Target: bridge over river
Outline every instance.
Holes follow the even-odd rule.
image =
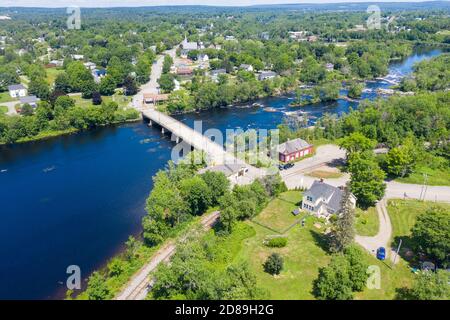
[[[243,160],[236,157],[232,154],[226,151],[223,147],[202,134],[177,120],[163,113],[158,111],[151,107],[143,108],[141,110],[143,117],[149,120],[149,125],[157,124],[161,127],[162,133],[169,132],[172,134],[172,139],[178,143],[182,141],[196,150],[204,151],[208,156],[208,166],[235,165],[239,165],[246,168],[246,179],[240,179],[239,184],[251,183],[254,179],[265,176],[265,170],[257,168],[248,164]]]

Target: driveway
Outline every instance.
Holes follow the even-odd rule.
[[[19,102],[20,101],[12,101],[8,102],[4,102],[0,103],[0,106],[4,106],[8,107],[7,115],[16,115],[17,113],[15,107]]]

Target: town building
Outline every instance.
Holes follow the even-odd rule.
[[[192,68],[186,67],[180,67],[178,68],[177,69],[177,75],[184,76],[189,76],[193,74],[193,72]]]
[[[27,94],[27,89],[21,84],[16,84],[8,86],[10,97],[14,98],[25,97]]]
[[[186,57],[189,52],[194,50],[198,50],[198,43],[196,42],[189,42],[186,37],[185,38],[181,44],[181,50],[180,55]]]
[[[281,144],[278,146],[279,160],[280,161],[285,163],[299,159],[313,153],[313,145],[309,144],[309,143],[302,139],[298,138],[298,139],[291,140]]]
[[[344,187],[335,187],[321,181],[314,181],[311,187],[303,194],[302,209],[318,217],[327,219],[334,214],[339,214],[344,193]],[[351,193],[350,199],[353,209],[356,205],[356,197]]]

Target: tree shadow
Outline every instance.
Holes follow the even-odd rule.
[[[321,233],[314,230],[310,230],[314,243],[324,251],[327,253],[331,253],[329,249],[329,240],[327,236]]]

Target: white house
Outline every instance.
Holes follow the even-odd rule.
[[[255,71],[254,70],[253,66],[249,64],[241,64],[239,68],[240,69],[251,72]]]
[[[74,54],[71,55],[72,59],[77,60],[82,60],[84,59],[84,55]]]
[[[302,209],[311,213],[319,217],[328,219],[331,215],[338,214],[341,209],[341,202],[343,198],[344,194],[344,189],[341,187],[335,187],[331,185],[324,183],[322,179],[321,181],[316,181],[312,184],[311,188],[306,191],[303,196]],[[352,193],[350,198],[353,208],[356,206],[356,198]]]
[[[16,85],[12,85],[8,86],[9,93],[12,98],[14,98],[25,97],[27,94],[27,89],[21,84],[14,84]]]
[[[199,54],[197,58],[199,62],[204,63],[204,62],[208,62],[209,60],[209,56],[206,54],[200,53],[202,54]]]
[[[258,79],[261,81],[274,78],[277,76],[277,73],[276,73],[272,71],[264,71],[259,74]]]

